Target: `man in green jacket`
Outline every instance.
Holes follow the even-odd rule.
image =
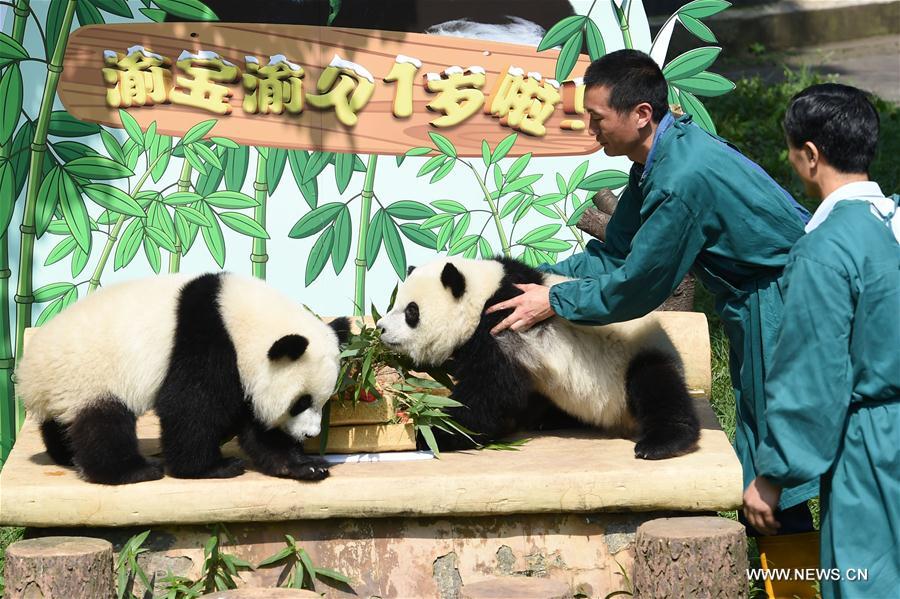
[[[900,597],[900,210],[900,196],[885,198],[877,183],[869,181],[867,171],[875,153],[879,126],[877,113],[862,91],[836,83],[809,87],[794,97],[784,120],[791,162],[811,196],[823,199],[801,239],[791,251],[786,271],[784,318],[767,374],[767,431],[757,452],[757,469],[760,476],[746,489],[744,514],[759,531],[772,534],[780,528],[774,510],[783,487],[821,476],[821,568],[836,573],[820,581],[823,598]]]
[[[487,310],[515,308],[514,312],[496,327],[495,334],[507,328],[519,331],[555,314],[578,323],[600,325],[632,319],[649,313],[667,299],[689,270],[715,295],[715,306],[730,341],[730,368],[736,399],[735,447],[743,468],[745,488],[756,476],[755,453],[759,440],[765,436],[763,383],[766,365],[781,318],[780,278],[790,249],[801,235],[808,213],[762,169],[724,141],[704,131],[687,116],[676,118],[668,111],[667,84],[661,70],[649,56],[636,50],[621,50],[592,62],[585,75],[585,109],[590,113],[590,129],[609,156],[626,156],[634,162],[628,183],[607,226],[605,243],[592,240],[583,252],[544,269],[576,279],[547,288],[538,285],[522,286],[523,294]],[[787,530],[799,532],[813,529],[805,501],[818,494],[817,481],[809,479],[784,490],[781,509],[797,507],[781,515]]]

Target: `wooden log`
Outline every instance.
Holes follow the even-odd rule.
[[[612,215],[618,203],[618,198],[610,189],[601,189],[596,193],[592,199],[592,201],[596,208],[605,214]]]
[[[470,583],[464,584],[461,590],[461,599],[507,599],[511,598],[522,599],[568,599],[572,594],[567,584],[561,581],[548,578],[530,577],[516,577],[506,576],[489,578]]]
[[[6,587],[5,592],[8,599],[56,598],[65,599],[103,599],[115,597],[115,590],[113,568],[113,548],[109,541],[97,538],[56,536],[19,541],[7,547],[4,574]]]
[[[591,236],[605,242],[605,233],[607,225],[610,219],[610,215],[606,214],[595,208],[588,208],[581,216],[579,220],[576,224],[577,228]]]
[[[748,567],[747,542],[744,527],[735,521],[714,517],[682,517],[650,520],[637,528],[633,580],[636,598],[654,599],[664,597],[673,599],[702,597],[732,599],[748,598],[746,571]]]

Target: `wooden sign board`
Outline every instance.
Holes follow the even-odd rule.
[[[103,80],[104,52],[111,51],[124,55],[127,49],[136,45],[170,60],[175,85],[182,74],[175,65],[182,53],[214,52],[245,73],[248,55],[266,66],[270,57],[279,54],[304,69],[303,91],[316,93],[316,81],[335,56],[364,67],[373,77],[375,91],[357,114],[358,120],[353,127],[340,123],[334,109],[316,109],[307,103],[299,114],[250,114],[243,109],[244,92],[240,79],[230,85],[230,114],[220,115],[198,108],[172,103],[128,107],[128,111],[144,129],[156,120],[159,133],[181,137],[195,123],[211,118],[220,118],[212,134],[229,138],[241,144],[312,150],[400,155],[415,146],[433,145],[427,134],[433,130],[452,140],[460,156],[481,156],[482,139],[493,147],[514,130],[482,109],[460,123],[441,128],[429,124],[440,115],[426,107],[438,94],[426,90],[426,73],[440,73],[452,66],[484,68],[486,106],[511,66],[553,78],[558,51],[537,52],[532,46],[398,32],[305,26],[222,23],[169,23],[86,26],[74,31],[68,42],[58,94],[67,111],[77,118],[119,128],[118,108],[107,105],[107,84]],[[599,146],[587,130],[563,130],[560,123],[576,120],[587,123],[585,114],[566,114],[561,100],[544,123],[545,135],[535,136],[521,132],[510,155],[575,155],[599,152]],[[395,116],[392,109],[398,82],[384,82],[399,54],[422,61],[412,81],[412,114],[405,118]],[[580,77],[590,61],[582,54],[572,73]]]

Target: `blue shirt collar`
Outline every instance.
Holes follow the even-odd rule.
[[[671,112],[667,112],[658,125],[654,137],[653,142],[641,175],[640,181],[642,182],[649,172],[652,166],[659,140],[668,128],[675,122],[675,118]]]

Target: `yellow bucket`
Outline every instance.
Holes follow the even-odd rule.
[[[805,580],[795,575],[794,570],[818,569],[819,565],[819,532],[809,532],[807,533],[773,536],[761,536],[757,538],[762,568],[770,572],[776,570],[789,571],[783,580],[774,580],[768,575],[765,579],[765,589],[769,599],[817,599],[815,580]]]

